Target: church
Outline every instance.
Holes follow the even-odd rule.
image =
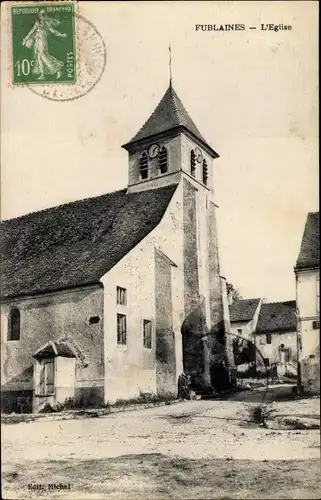
[[[147,394],[176,397],[178,376],[183,372],[190,375],[195,386],[205,388],[212,385],[213,366],[222,365],[227,368],[231,381],[234,373],[229,344],[226,288],[220,270],[216,222],[215,181],[214,163],[219,156],[200,133],[174,89],[171,80],[169,86],[156,108],[135,136],[122,146],[128,153],[128,186],[122,190],[58,206],[5,221],[1,224],[2,286],[1,294],[2,376],[1,398],[3,411],[39,411],[48,403],[53,406],[70,398],[77,404],[100,405]]]

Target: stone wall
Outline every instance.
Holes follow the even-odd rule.
[[[209,337],[211,342],[211,367],[224,365],[228,366],[228,361],[226,353],[227,348],[226,341],[223,306],[220,270],[218,243],[216,220],[216,216],[215,212],[216,208],[213,202],[209,202],[208,230],[209,238],[209,278],[210,309],[211,319],[210,333]]]
[[[176,367],[175,344],[175,339],[173,327],[172,288],[172,278],[171,274],[172,266],[158,251],[155,251],[155,295],[156,317],[156,390],[158,394],[176,394],[177,390],[176,379]]]
[[[293,363],[297,363],[297,335],[296,330],[292,332],[273,332],[271,335],[271,343],[267,344],[266,338],[266,334],[256,334],[256,346],[258,351],[257,354],[257,362],[258,366],[263,363],[262,358],[266,358],[269,359],[269,364],[276,364],[281,362],[282,360],[281,356],[282,344],[286,350],[288,349],[289,360],[288,361]]]
[[[102,279],[104,289],[105,355],[106,363],[105,400],[112,402],[118,399],[128,399],[138,397],[142,391],[155,394],[160,391],[160,378],[156,381],[156,348],[157,344],[156,331],[158,321],[156,307],[158,300],[155,292],[159,291],[156,274],[155,250],[164,255],[165,262],[171,261],[171,285],[164,290],[167,309],[172,308],[171,326],[175,337],[175,371],[176,375],[175,390],[178,375],[182,372],[182,350],[181,327],[183,319],[183,229],[182,186],[178,185],[160,224],[105,275]],[[117,345],[117,325],[116,318],[118,312],[127,315],[127,345]],[[143,319],[152,321],[152,346],[149,350],[143,346]],[[127,289],[127,306],[119,306],[116,302],[116,290],[117,286]],[[169,293],[171,289],[171,307],[169,303]],[[165,275],[167,281],[169,273],[167,268]],[[166,392],[167,388],[163,387],[162,392]]]
[[[12,402],[21,391],[33,391],[33,371],[34,361],[33,354],[48,341],[55,340],[68,339],[76,347],[78,354],[76,366],[76,379],[75,395],[78,399],[84,391],[103,394],[104,363],[103,358],[103,292],[102,287],[98,286],[87,287],[15,300],[3,304],[1,313],[2,323],[1,370],[2,390]],[[12,307],[16,307],[20,310],[21,322],[21,333],[19,341],[8,341],[8,317]],[[89,320],[94,316],[100,318],[97,323],[91,324]]]
[[[184,281],[184,319],[182,327],[183,347],[184,372],[190,375],[194,383],[204,386],[208,385],[209,379],[206,380],[206,375],[208,362],[207,347],[207,331],[205,301],[200,299],[199,286],[198,249],[197,212],[197,190],[185,177],[183,180],[183,229]]]
[[[320,329],[313,329],[313,320],[307,319],[301,319],[300,324],[301,340],[302,344],[301,361],[301,381],[304,389],[309,392],[318,393],[320,392]]]
[[[305,390],[316,392],[320,392],[320,332],[319,323],[320,319],[319,304],[319,268],[309,270],[303,270],[297,271],[296,277],[297,295],[297,309],[299,320],[299,324],[298,333],[299,337],[301,382]]]

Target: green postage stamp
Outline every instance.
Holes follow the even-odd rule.
[[[56,3],[39,2],[11,5],[12,52],[12,78],[13,84],[62,83],[72,83],[76,81],[76,55],[75,22],[74,2],[57,2]]]

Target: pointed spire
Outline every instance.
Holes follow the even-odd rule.
[[[145,123],[133,138],[127,143],[122,146],[127,150],[133,144],[137,142],[167,131],[179,128],[188,132],[207,149],[214,158],[218,157],[218,155],[209,145],[203,137],[195,124],[189,115],[182,102],[172,86],[171,75],[170,76],[170,83],[166,92],[154,111]]]
[[[130,142],[134,142],[167,130],[180,126],[184,126],[198,138],[204,142],[206,141],[201,135],[176,93],[173,87],[170,85],[163,97],[149,118]]]

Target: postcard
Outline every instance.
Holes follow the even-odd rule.
[[[6,499],[180,499],[319,498],[320,384],[318,149],[318,4],[313,1],[133,1],[20,0],[2,2],[1,65],[1,370],[2,496]]]

